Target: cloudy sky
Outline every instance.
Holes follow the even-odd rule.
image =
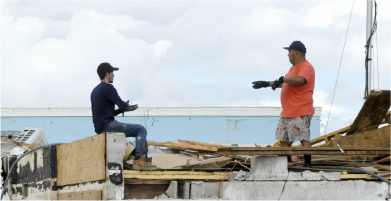
[[[280,106],[280,90],[273,91],[269,88],[256,90],[252,88],[251,82],[258,80],[272,81],[286,74],[291,65],[283,48],[295,40],[301,40],[307,47],[307,58],[314,66],[316,73],[314,105],[322,107],[322,133],[326,123],[341,61],[341,66],[327,132],[347,126],[352,123],[363,103],[365,76],[364,60],[366,29],[366,0],[284,1],[117,1],[7,1],[1,0],[1,108],[90,107],[90,91],[100,82],[95,70],[101,62],[109,62],[120,69],[115,75],[114,85],[122,98],[143,107],[195,107],[206,106],[219,107],[242,106]],[[377,31],[374,37],[374,89],[390,89],[390,14],[391,0],[378,0]],[[353,10],[344,52],[341,58],[352,6]]]

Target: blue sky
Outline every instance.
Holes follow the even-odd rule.
[[[342,62],[341,57],[353,1],[349,0],[303,1],[254,1],[1,1],[1,108],[90,107],[89,97],[91,90],[100,82],[95,70],[100,62],[109,62],[120,69],[115,75],[114,85],[122,98],[142,107],[195,107],[210,106],[219,107],[242,106],[280,106],[280,91],[268,89],[253,90],[251,82],[258,80],[272,81],[285,74],[291,66],[284,48],[295,40],[301,40],[307,47],[307,60],[312,63],[316,71],[314,105],[322,107],[322,125],[326,124],[340,63],[341,67],[328,127],[328,132],[347,126],[352,123],[363,103],[365,79],[364,59],[366,30],[366,0],[355,0]],[[374,38],[374,89],[390,89],[390,0],[378,0],[378,30]]]

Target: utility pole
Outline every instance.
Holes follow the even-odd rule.
[[[367,54],[366,58],[368,59],[367,70],[367,81],[366,79],[367,85],[367,92],[366,97],[369,95],[372,89],[372,47],[373,49],[372,43],[372,39],[371,35],[373,23],[372,20],[373,0],[367,0],[367,13],[366,32],[366,47],[365,47],[367,52],[365,53]],[[369,43],[368,41],[369,39]],[[368,48],[367,46],[368,44]]]

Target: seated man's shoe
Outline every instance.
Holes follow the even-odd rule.
[[[156,165],[152,165],[152,158],[146,158],[145,155],[143,155],[139,158],[136,157],[133,161],[133,169],[136,170],[155,170],[159,169]]]
[[[130,164],[126,161],[124,159],[123,163],[123,167],[124,171],[125,169],[129,169],[128,170],[133,168],[131,164]]]

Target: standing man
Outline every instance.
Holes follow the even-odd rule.
[[[315,110],[313,106],[313,95],[315,80],[315,74],[313,66],[305,59],[306,51],[306,46],[300,41],[293,41],[289,47],[284,47],[288,52],[289,61],[293,65],[287,74],[274,81],[259,81],[253,82],[253,88],[256,89],[270,87],[274,90],[282,87],[281,96],[282,112],[276,132],[276,139],[281,141],[281,147],[290,147],[294,141],[300,141],[303,147],[311,147],[310,136],[310,122]],[[311,166],[311,155],[304,155],[304,165]],[[288,156],[288,161],[291,161],[290,156]]]
[[[116,90],[112,84],[114,77],[113,71],[119,70],[119,68],[112,67],[109,63],[101,63],[96,69],[101,81],[93,90],[91,94],[91,105],[94,125],[96,134],[100,134],[106,132],[124,132],[126,137],[136,137],[135,159],[133,161],[133,169],[149,169],[157,167],[150,164],[152,160],[147,158],[148,150],[146,137],[147,135],[147,130],[142,125],[136,124],[122,123],[115,120],[114,116],[125,112],[137,110],[138,105],[128,105],[129,101],[125,102],[120,98]],[[119,109],[115,110],[115,105],[117,105]],[[128,166],[125,162],[123,166]]]

